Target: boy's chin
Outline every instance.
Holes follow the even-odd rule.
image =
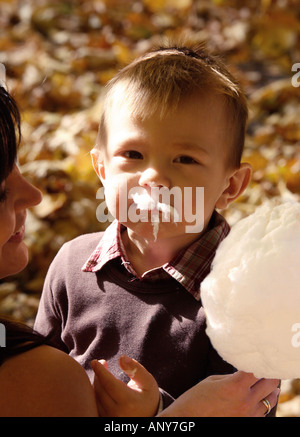
[[[179,228],[180,224],[167,222],[141,222],[137,223],[126,223],[125,225],[128,229],[130,234],[138,236],[144,239],[149,242],[157,242],[162,240],[171,238],[176,237],[182,234],[184,235],[184,227],[181,226],[182,229]]]

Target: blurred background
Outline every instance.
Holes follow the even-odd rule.
[[[0,312],[32,325],[36,313],[45,275],[50,263],[63,243],[83,233],[101,230],[105,226],[96,220],[96,209],[100,201],[95,198],[100,184],[92,168],[89,153],[95,142],[101,110],[105,84],[119,69],[154,45],[158,45],[166,39],[182,37],[192,43],[206,42],[207,47],[222,57],[233,74],[239,78],[249,98],[250,117],[243,160],[252,163],[254,171],[252,181],[245,194],[223,213],[231,224],[252,212],[263,200],[278,196],[300,196],[300,0],[212,0],[102,0],[51,1],[47,0],[0,0],[0,61],[5,67],[7,87],[17,101],[22,115],[22,143],[19,153],[20,169],[43,193],[44,198],[40,205],[29,212],[26,229],[30,258],[29,268],[18,275],[0,282]],[[278,412],[279,416],[300,416],[300,385],[298,380],[284,382]]]

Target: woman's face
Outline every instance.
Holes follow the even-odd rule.
[[[21,174],[16,164],[9,176],[4,180],[0,186],[0,278],[20,272],[27,265],[28,259],[28,251],[24,241],[26,213],[27,208],[31,207],[40,203],[42,198],[40,191],[29,183]]]

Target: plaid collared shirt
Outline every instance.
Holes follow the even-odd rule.
[[[200,300],[200,284],[210,271],[211,263],[213,259],[217,248],[220,243],[228,234],[230,230],[229,226],[225,219],[218,213],[214,212],[208,228],[197,240],[187,247],[182,249],[171,261],[157,268],[147,271],[140,277],[136,274],[127,257],[126,252],[121,239],[121,234],[126,228],[116,220],[106,229],[101,240],[82,268],[86,272],[99,272],[105,264],[114,259],[119,258],[121,263],[134,278],[152,280],[167,279],[169,274],[176,280],[189,292],[193,295],[196,300]]]

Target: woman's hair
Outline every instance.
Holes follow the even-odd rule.
[[[47,344],[51,346],[52,344],[50,338],[50,336],[46,338],[25,324],[17,321],[6,318],[0,317],[0,323],[4,326],[5,342],[5,347],[0,347],[0,365],[7,359],[11,357],[27,351],[39,346]]]
[[[107,90],[102,117],[100,122],[99,131],[100,148],[106,144],[107,138],[107,122],[110,112],[118,110],[118,106],[124,104],[129,105],[133,116],[144,119],[157,113],[162,118],[171,111],[176,109],[182,100],[196,94],[200,95],[215,94],[222,96],[225,100],[226,110],[225,114],[228,119],[228,138],[232,145],[229,157],[229,164],[234,166],[239,167],[244,144],[246,124],[248,116],[248,110],[246,98],[237,81],[228,71],[223,63],[218,57],[211,54],[202,46],[191,47],[181,46],[165,46],[151,51],[138,58],[120,71],[116,75],[107,85]]]
[[[20,142],[21,135],[20,128],[20,114],[16,104],[12,97],[3,86],[0,86],[0,184],[10,173],[17,158],[17,149]]]
[[[20,114],[17,105],[12,97],[3,86],[0,86],[0,183],[5,180],[12,170],[13,166],[16,161],[17,155],[17,150],[20,140],[21,133],[20,130]],[[45,338],[41,335],[33,330],[25,324],[16,322],[0,316],[0,323],[4,326],[6,347],[0,347],[0,365],[5,359],[23,352],[43,344],[51,344],[49,338]]]

